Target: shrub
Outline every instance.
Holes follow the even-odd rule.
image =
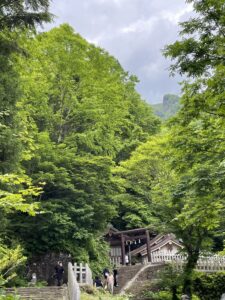
[[[20,300],[21,299],[20,296],[14,295],[0,295],[0,300]]]
[[[99,289],[95,290],[95,294],[89,294],[85,292],[82,292],[81,295],[81,300],[128,300],[130,299],[129,296],[122,296],[112,295],[110,294],[106,291],[102,289],[98,290]]]
[[[155,292],[149,291],[147,292],[146,292],[144,296],[148,298],[145,299],[154,300],[171,300],[172,298],[172,296],[170,292],[168,291],[163,291]]]
[[[225,293],[225,272],[216,272],[218,273],[207,274],[203,273],[199,273],[197,274],[195,279],[194,280],[193,288],[194,292],[198,295],[201,300],[220,300],[223,293]]]

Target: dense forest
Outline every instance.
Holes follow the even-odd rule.
[[[112,223],[121,229],[145,226],[157,232],[172,232],[183,241],[188,260],[181,278],[182,291],[191,297],[192,293],[193,270],[202,251],[222,251],[224,235],[225,139],[225,111],[224,98],[225,94],[224,37],[224,0],[190,0],[193,4],[196,15],[188,21],[181,23],[181,39],[165,47],[164,55],[172,59],[171,73],[177,72],[186,76],[178,112],[163,125],[152,109],[135,90],[137,78],[125,71],[117,60],[104,50],[86,41],[67,24],[62,25],[47,32],[37,33],[34,27],[45,22],[50,22],[52,17],[48,11],[49,1],[35,0],[12,2],[3,0],[0,7],[0,45],[0,213],[1,222],[0,235],[0,286],[13,284],[16,268],[34,255],[57,251],[70,253],[75,260],[89,262],[93,268],[101,269],[107,258],[107,247],[102,238],[108,223]],[[178,299],[176,288],[172,299]]]

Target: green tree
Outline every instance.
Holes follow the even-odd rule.
[[[30,203],[25,201],[33,196],[35,197],[39,196],[40,192],[41,192],[41,188],[33,186],[29,177],[24,175],[19,175],[21,176],[10,174],[6,174],[4,175],[0,175],[0,209],[2,209],[8,213],[12,211],[18,211],[27,212],[34,216],[35,211],[38,207],[37,203]]]
[[[196,16],[188,21],[181,23],[182,29],[181,34],[182,40],[166,47],[165,55],[171,57],[175,62],[171,67],[171,72],[177,72],[196,78],[193,82],[184,84],[184,94],[182,98],[182,108],[173,124],[173,136],[172,143],[175,150],[173,166],[178,174],[179,185],[175,185],[173,194],[174,204],[180,210],[178,219],[181,226],[181,234],[187,233],[183,240],[191,244],[187,247],[188,259],[184,274],[184,291],[191,296],[192,278],[192,273],[197,261],[200,251],[205,248],[208,239],[213,237],[222,226],[222,213],[224,209],[224,194],[223,190],[224,184],[223,176],[224,172],[224,107],[223,102],[224,92],[224,1],[206,0],[192,0]],[[191,242],[191,233],[194,238]]]
[[[14,249],[10,249],[0,244],[0,288],[4,287],[11,280],[16,277],[16,269],[26,261],[26,257],[23,256],[22,249],[19,245]]]
[[[24,214],[13,215],[8,228],[11,236],[21,240],[28,253],[37,253],[49,251],[68,251],[78,260],[93,261],[104,260],[97,253],[106,253],[102,248],[107,249],[93,240],[100,238],[108,223],[116,215],[117,206],[114,199],[114,195],[117,191],[117,186],[113,180],[111,169],[120,161],[128,158],[134,149],[151,135],[158,131],[159,121],[153,114],[151,108],[143,101],[135,90],[136,78],[125,72],[117,61],[103,50],[90,44],[77,34],[67,25],[63,25],[48,32],[35,36],[24,34],[20,42],[29,55],[26,59],[21,56],[17,57],[17,71],[20,75],[22,96],[17,105],[18,115],[21,125],[23,152],[22,165],[28,175],[33,179],[34,183],[45,182],[40,201],[42,213],[37,214],[34,218],[28,216],[24,224]],[[34,242],[34,233],[37,238]]]
[[[14,172],[18,171],[18,164],[21,151],[21,145],[19,135],[20,123],[16,116],[17,114],[16,104],[21,95],[19,85],[19,79],[18,74],[15,69],[15,60],[12,53],[21,52],[22,48],[17,44],[18,37],[17,33],[19,33],[23,27],[28,27],[35,30],[35,26],[50,20],[50,15],[47,10],[48,10],[49,1],[45,0],[36,0],[20,1],[2,0],[0,3],[0,26],[1,30],[0,39],[0,65],[1,69],[0,82],[0,133],[0,172],[4,173],[9,172]]]
[[[46,21],[50,21],[51,15],[47,12],[48,6],[48,1],[42,0],[20,1],[2,0],[0,3],[0,64],[1,71],[0,78],[0,216],[1,220],[0,241],[0,285],[7,282],[15,276],[15,268],[24,261],[22,250],[20,246],[11,249],[13,241],[9,237],[7,233],[8,218],[9,214],[19,211],[24,214],[24,220],[28,213],[33,216],[38,207],[37,203],[32,199],[40,194],[40,188],[34,187],[29,177],[24,174],[24,171],[20,163],[21,158],[27,158],[30,151],[29,147],[32,141],[28,135],[23,122],[18,118],[16,105],[21,96],[20,83],[19,76],[15,69],[15,60],[14,53],[22,53],[22,48],[18,46],[18,33],[21,33],[22,28],[27,27],[34,30],[36,25],[40,25]]]
[[[162,168],[160,158],[163,152],[163,147],[166,147],[167,137],[161,134],[151,138],[145,143],[139,146],[136,150],[132,152],[131,157],[126,161],[121,162],[120,165],[113,169],[115,182],[119,188],[119,193],[115,194],[115,199],[119,208],[118,215],[113,220],[113,222],[117,228],[122,228],[149,227],[153,230],[156,229],[154,225],[160,223],[155,219],[156,215],[155,209],[152,200],[152,189],[154,182],[159,175],[159,164]]]
[[[33,29],[36,25],[40,25],[44,22],[48,22],[51,20],[51,16],[48,11],[49,5],[49,0],[21,0],[17,1],[7,0],[0,0],[0,29],[1,31],[5,29],[13,30],[17,28],[28,27]]]
[[[214,157],[214,153],[203,154],[200,147],[204,142],[210,145],[211,141],[202,139],[204,129],[198,121],[193,121],[186,127],[180,126],[178,117],[178,123],[173,125],[170,130],[164,131],[159,136],[152,138],[136,150],[128,161],[121,163],[121,166],[116,168],[115,172],[117,184],[121,187],[119,196],[116,196],[120,206],[120,215],[119,219],[115,219],[115,224],[122,219],[122,226],[130,227],[139,226],[146,226],[156,231],[166,233],[172,232],[179,238],[183,240],[184,250],[187,255],[187,261],[182,278],[184,292],[191,296],[192,290],[192,278],[193,272],[200,254],[204,250],[210,250],[212,245],[211,239],[220,225],[223,219],[224,205],[224,164],[219,160]]]
[[[194,10],[196,15],[189,20],[181,23],[180,25],[182,29],[179,35],[183,38],[179,41],[177,41],[173,44],[167,46],[164,51],[165,55],[176,61],[171,67],[172,74],[177,71],[181,74],[185,74],[189,76],[198,76],[203,74],[207,71],[211,73],[211,69],[219,65],[224,65],[225,61],[224,59],[225,31],[224,10],[225,12],[224,0],[188,0],[187,2],[193,3]]]

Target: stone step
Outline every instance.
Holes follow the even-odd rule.
[[[119,287],[115,287],[114,290],[115,294],[119,293],[121,289],[125,286],[127,282],[131,280],[138,272],[143,266],[144,265],[138,264],[140,265],[124,266],[120,267],[118,270],[118,281]]]
[[[146,283],[146,279],[148,282],[154,280],[156,277],[159,270],[165,266],[162,264],[157,264],[153,265],[149,264],[147,267],[147,265],[143,265],[129,266],[119,268],[118,273],[118,281],[119,287],[115,287],[114,292],[116,294],[120,293],[126,285],[126,288],[129,281],[131,285],[132,284],[131,290],[127,291],[136,294],[136,290],[142,290],[142,282]],[[141,269],[143,269],[142,271],[137,278],[134,277],[138,274]],[[135,278],[135,279],[134,283],[132,280]]]
[[[66,286],[64,287],[45,287],[39,288],[35,287],[19,288],[15,289],[11,288],[6,290],[7,295],[8,294],[14,294],[19,295],[21,296],[21,300],[66,300],[67,298],[67,288]]]

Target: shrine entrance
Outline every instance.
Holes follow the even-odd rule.
[[[131,251],[145,245],[147,246],[147,256],[148,262],[151,262],[151,256],[150,235],[149,230],[146,228],[140,228],[128,230],[120,231],[116,229],[112,226],[106,236],[106,239],[109,243],[111,247],[111,251],[110,255],[111,261],[112,263],[125,265],[126,263],[126,257],[124,256],[128,255],[129,259],[129,264],[131,264]]]

